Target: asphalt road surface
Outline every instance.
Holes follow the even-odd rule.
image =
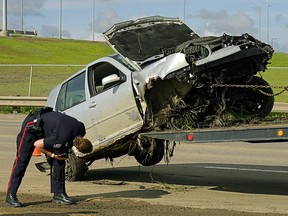
[[[65,207],[51,204],[50,186],[48,173],[42,173],[35,169],[34,163],[44,161],[44,156],[32,158],[20,188],[18,197],[26,206],[20,210],[8,208],[3,204],[7,183],[15,155],[15,139],[20,127],[24,115],[0,115],[0,165],[0,192],[1,198],[0,215],[23,214],[31,215],[36,214],[52,215],[51,210],[60,213],[83,215],[121,215],[125,214],[134,215],[288,215],[288,149],[287,142],[263,143],[252,144],[243,142],[229,143],[177,144],[169,165],[163,161],[152,167],[141,167],[133,157],[125,156],[115,159],[113,163],[103,160],[96,161],[90,166],[86,180],[81,182],[67,182],[67,193],[80,202],[74,207]],[[91,210],[91,203],[98,208],[97,212]]]

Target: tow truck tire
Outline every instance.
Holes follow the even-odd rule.
[[[83,180],[86,175],[88,168],[84,160],[76,156],[74,152],[72,150],[72,152],[68,154],[68,160],[66,160],[66,166],[65,171],[66,179],[71,182]]]
[[[134,156],[138,163],[139,162],[141,165],[146,166],[150,166],[154,165],[158,163],[163,159],[164,153],[164,145],[163,140],[157,139],[155,139],[155,144],[152,150],[151,148],[150,150],[151,144],[150,142],[146,142],[142,147],[143,148],[136,147],[136,149],[134,151]]]

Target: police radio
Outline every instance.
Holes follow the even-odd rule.
[[[36,117],[33,121],[33,123],[26,126],[26,128],[27,132],[31,133],[37,136],[38,137],[42,137],[44,136],[43,131],[43,127],[42,129],[43,124],[43,120],[41,119],[41,115],[47,112],[49,112],[53,111],[53,108],[49,107],[45,107],[38,110],[33,114],[31,112],[31,115],[36,115]]]
[[[33,123],[26,126],[26,128],[27,132],[31,133],[39,137],[43,136],[43,132],[42,127],[43,119],[42,121],[41,117],[37,117],[37,118],[33,120]]]

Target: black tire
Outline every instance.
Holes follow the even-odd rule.
[[[151,138],[147,139],[141,143],[142,147],[136,146],[135,150],[134,151],[134,156],[138,163],[139,162],[141,165],[146,166],[150,166],[154,165],[158,163],[163,159],[164,153],[164,142],[163,140],[155,139],[149,139]]]
[[[65,171],[66,177],[67,180],[72,182],[75,181],[79,181],[84,179],[86,175],[88,168],[84,160],[76,156],[74,152],[72,150],[72,152],[68,154],[68,160],[66,160],[66,167]]]
[[[260,118],[265,118],[271,111],[274,105],[274,96],[267,96],[269,95],[273,95],[273,91],[272,88],[261,88],[260,90],[258,89],[252,89],[249,93],[249,100],[254,104],[247,107],[247,111],[253,115],[254,116]],[[259,77],[254,76],[250,83],[248,84],[257,85],[269,86],[269,84],[263,79]]]

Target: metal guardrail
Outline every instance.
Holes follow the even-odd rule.
[[[280,112],[278,113],[282,112],[287,113],[288,111],[288,103],[279,102],[275,102],[273,107],[272,112]]]
[[[0,96],[0,106],[6,106],[13,107],[13,109],[17,109],[17,108],[22,106],[35,107],[43,107],[46,105],[47,97],[33,97],[13,96]],[[276,102],[275,102],[273,107],[272,112],[288,112],[288,103]]]
[[[40,107],[41,107],[45,106],[47,99],[47,97],[31,97],[5,96],[1,96],[0,99],[0,106],[20,107],[23,106]]]
[[[7,30],[7,33],[10,35],[18,35],[33,36],[37,36],[37,32],[34,30],[29,30],[31,31],[27,30],[29,31],[23,30],[19,30],[13,29],[11,30]],[[0,33],[2,30],[3,29],[0,29]]]

